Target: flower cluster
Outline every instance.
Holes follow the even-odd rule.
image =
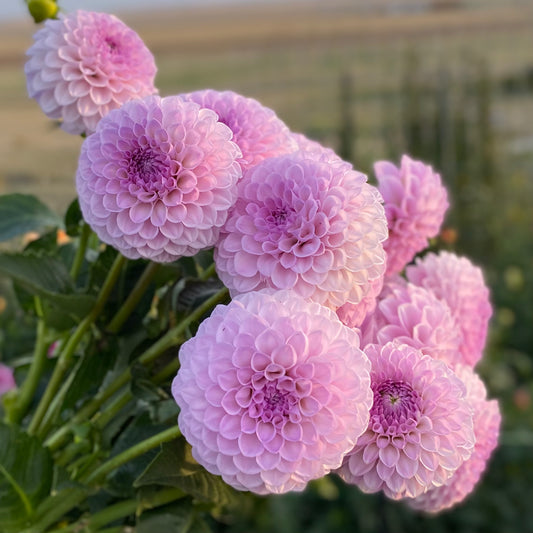
[[[473,368],[482,356],[492,309],[480,268],[449,252],[429,253],[409,265],[439,232],[448,204],[446,189],[432,167],[403,155],[400,166],[384,161],[375,164],[378,189],[332,150],[290,130],[272,111],[253,99],[228,91],[205,90],[163,97],[155,95],[153,59],[138,37],[114,17],[81,11],[46,23],[36,36],[26,68],[29,92],[50,117],[60,119],[65,130],[85,134],[75,181],[83,216],[99,238],[129,258],[168,262],[213,247],[216,272],[234,299],[227,305],[219,305],[179,351],[180,369],[172,383],[172,393],[180,409],[178,424],[199,463],[237,489],[263,494],[302,490],[309,481],[334,471],[366,492],[381,492],[393,499],[404,499],[414,508],[435,512],[461,501],[474,488],[497,442],[500,420],[497,402],[487,400],[486,389]]]

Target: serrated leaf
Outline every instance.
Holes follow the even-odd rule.
[[[53,463],[49,453],[41,444],[37,438],[31,437],[15,426],[10,426],[0,423],[0,519],[1,531],[7,533],[20,531],[27,522],[39,501],[49,493],[53,477]]]
[[[26,233],[52,227],[62,227],[62,220],[35,196],[16,193],[7,195],[0,196],[0,241],[5,241]]]
[[[183,490],[195,498],[219,506],[234,504],[239,499],[239,494],[219,477],[209,473],[192,458],[190,445],[183,439],[177,439],[168,443],[163,443],[161,451],[134,483],[135,487],[155,484],[175,487]]]

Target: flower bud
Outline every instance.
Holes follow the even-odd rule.
[[[57,3],[53,0],[30,0],[28,3],[28,8],[31,15],[36,23],[40,23],[47,19],[51,18],[55,18],[58,12],[58,7]]]

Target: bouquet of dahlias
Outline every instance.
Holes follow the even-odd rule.
[[[256,100],[228,91],[205,90],[161,97],[154,85],[155,59],[136,33],[111,14],[78,11],[46,20],[29,51],[25,69],[29,96],[67,132],[84,136],[76,175],[77,197],[62,220],[33,197],[16,194],[0,197],[0,238],[5,241],[35,230],[39,237],[24,248],[0,254],[0,273],[10,280],[18,330],[30,331],[32,356],[12,331],[4,334],[0,384],[5,421],[0,424],[0,533],[89,532],[159,531],[181,522],[192,531],[207,531],[205,515],[242,499],[241,490],[265,495],[303,490],[309,482],[332,473],[365,492],[376,492],[432,514],[462,501],[475,487],[497,442],[501,412],[474,370],[483,353],[492,308],[480,268],[448,251],[426,252],[430,239],[438,235],[448,206],[447,193],[432,166],[403,155],[399,166],[382,160],[373,166],[378,187],[331,150],[292,131],[271,111]]]

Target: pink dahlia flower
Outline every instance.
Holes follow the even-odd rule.
[[[119,107],[128,100],[145,96],[157,92],[154,86],[156,68],[153,56],[136,33],[113,15],[80,10],[66,15],[60,14],[58,19],[46,21],[43,27],[34,36],[35,42],[26,53],[29,57],[25,69],[29,96],[37,101],[47,116],[61,121],[61,128],[72,134],[92,133],[100,119],[111,110]]]
[[[173,395],[180,408],[178,423],[183,434],[192,446],[193,457],[210,472],[222,476],[225,482],[240,490],[248,490],[261,494],[302,490],[309,480],[321,477],[340,465],[343,457],[366,427],[372,400],[368,359],[358,347],[359,339],[356,332],[344,326],[331,310],[303,299],[291,291],[260,291],[238,296],[227,306],[218,306],[201,325],[195,337],[185,343],[180,350],[181,367],[172,384]]]
[[[353,450],[347,454],[338,472],[345,481],[356,484],[365,492],[376,492],[381,490],[390,498],[416,497],[432,487],[443,485],[472,453],[475,440],[473,429],[472,410],[465,397],[465,386],[453,372],[442,362],[425,355],[411,346],[390,342],[381,347],[377,345],[367,345],[365,352],[372,363],[371,386],[374,393],[374,401],[367,430],[358,440]]]
[[[422,353],[443,361],[452,368],[462,360],[460,349],[462,337],[449,308],[446,303],[440,300],[430,291],[424,288],[408,283],[401,284],[393,282],[387,284],[383,295],[380,299],[375,312],[366,319],[361,326],[361,333],[365,343],[383,344],[395,340],[419,349]]]
[[[267,158],[289,153],[296,149],[296,145],[287,126],[277,116],[273,110],[264,106],[254,99],[245,97],[232,91],[219,91],[208,89],[181,95],[184,99],[195,102],[201,106],[216,111],[220,121],[228,126],[233,131],[233,141],[240,147],[242,154],[239,163],[244,171]]]
[[[458,328],[463,338],[460,348],[463,363],[473,367],[480,360],[485,345],[489,320],[492,314],[492,307],[489,300],[489,291],[484,281],[481,269],[475,266],[466,258],[457,256],[449,252],[443,251],[438,254],[430,253],[407,268],[406,275],[410,282],[428,289],[448,305]]]
[[[491,454],[498,444],[498,439],[501,422],[501,416],[497,400],[487,400],[486,388],[481,380],[470,367],[462,365],[456,369],[457,376],[465,383],[467,390],[467,398],[474,410],[474,428],[476,443],[471,457],[463,463],[446,484],[440,487],[434,488],[412,500],[406,501],[409,505],[419,510],[435,513],[451,507],[465,499],[473,490],[485,469]]]
[[[352,164],[343,160],[330,148],[323,146],[319,142],[309,139],[305,135],[298,133],[292,133],[292,136],[298,146],[298,150],[308,158],[312,159],[335,166],[337,169],[346,171],[353,170]]]
[[[384,280],[383,276],[370,281],[370,289],[369,291],[358,304],[346,303],[337,309],[337,314],[343,323],[351,328],[360,327],[366,317],[371,316],[375,311],[377,303],[377,299],[381,292],[383,287]]]
[[[10,390],[16,387],[15,379],[14,378],[13,369],[1,363],[0,364],[0,396],[1,396]]]
[[[389,237],[385,244],[385,249],[387,253],[387,275],[400,272],[413,259],[416,254],[428,246],[428,238],[435,237],[438,233],[448,206],[447,192],[443,185],[439,174],[435,173],[431,167],[404,155],[401,160],[401,167],[397,168],[394,164],[386,161],[376,162],[374,166],[375,174],[379,184],[378,188],[383,197],[389,230]]]
[[[385,268],[385,260],[382,242],[386,237],[386,220],[377,190],[366,182],[366,176],[353,170],[347,171],[322,162],[306,158],[300,152],[265,160],[248,171],[238,186],[238,199],[221,233],[215,251],[215,262],[220,277],[234,295],[267,287],[278,289],[292,289],[303,296],[335,309],[347,302],[359,303],[370,290],[372,281],[382,276]]]
[[[144,257],[159,262],[171,261],[183,256],[193,255],[199,250],[213,246],[230,209],[236,198],[236,183],[242,174],[237,160],[240,155],[238,147],[230,140],[232,135],[228,127],[218,121],[214,112],[175,96],[164,98],[150,96],[128,102],[102,119],[95,132],[85,140],[82,146],[76,179],[80,205],[84,217],[102,241],[115,247],[128,258]]]

